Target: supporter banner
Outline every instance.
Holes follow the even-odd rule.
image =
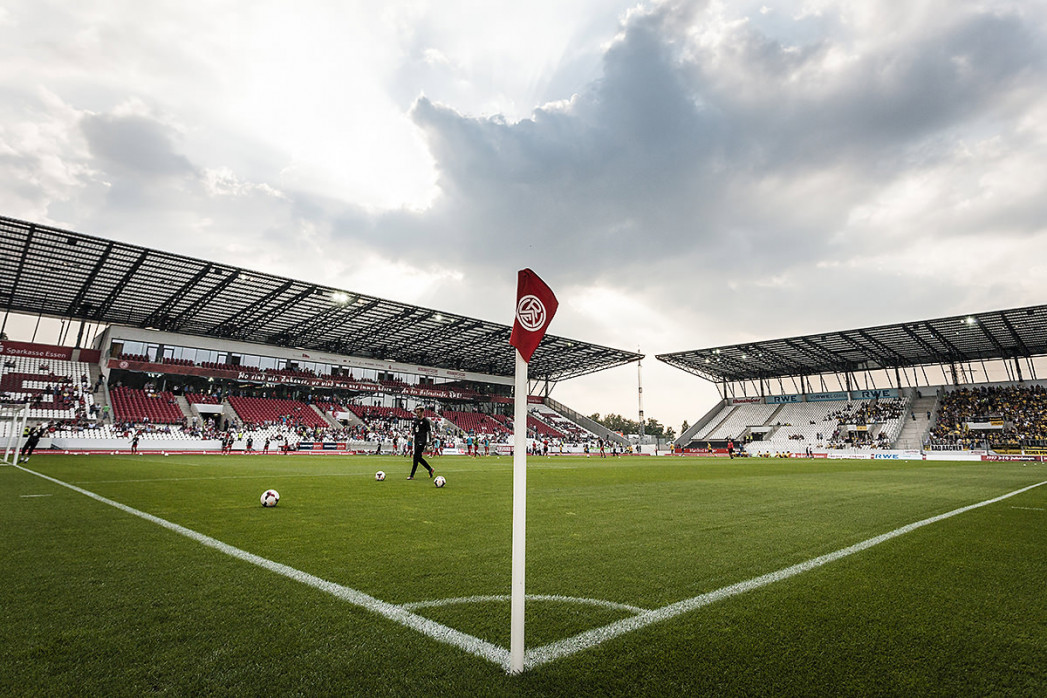
[[[460,400],[465,399],[464,394],[455,391],[447,390],[441,390],[430,388],[407,387],[402,389],[402,394],[412,396],[431,398],[450,399]],[[388,392],[387,390],[382,392]]]
[[[6,340],[0,343],[0,355],[22,357],[72,361],[73,348],[60,346],[28,343]]]
[[[735,398],[731,398],[730,404],[734,405],[743,404],[756,404],[763,403],[764,399],[761,397],[737,397]]]
[[[847,392],[843,391],[834,392],[816,393],[807,395],[807,401],[810,402],[833,401],[847,401],[849,398]]]
[[[802,395],[795,394],[793,395],[787,395],[767,396],[765,399],[766,404],[783,404],[800,403],[804,401]]]
[[[1015,449],[994,449],[998,455],[1024,455],[1047,456],[1047,448],[1033,447],[1027,447],[1021,450]]]
[[[980,460],[987,461],[1005,461],[1028,462],[1043,462],[1044,458],[1045,457],[1032,455],[983,455]]]
[[[967,422],[965,423],[968,430],[995,430],[999,431],[1004,429],[1004,424],[1002,420],[998,421],[994,420],[990,422]]]
[[[869,400],[881,398],[899,398],[898,389],[889,388],[887,389],[860,390],[852,391],[852,399],[859,400]]]
[[[540,396],[528,395],[527,400],[528,404],[543,404],[543,398]]]
[[[113,358],[108,361],[108,368],[141,372],[221,378],[253,383],[261,387],[277,387],[283,385],[298,385],[317,388],[336,388],[364,392],[399,393],[413,396],[460,400],[466,399],[464,394],[458,391],[411,387],[396,388],[373,383],[354,381],[346,379],[316,378],[312,377],[268,374],[260,372],[210,368],[150,362],[144,362]]]

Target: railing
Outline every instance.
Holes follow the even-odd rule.
[[[624,445],[629,444],[628,439],[612,431],[606,427],[583,415],[546,396],[544,403],[558,412],[590,431],[597,435]]]

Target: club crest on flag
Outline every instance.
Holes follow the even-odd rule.
[[[520,299],[518,303],[516,316],[521,325],[528,331],[534,331],[539,329],[545,324],[546,314],[546,309],[540,299],[533,295],[527,295]]]

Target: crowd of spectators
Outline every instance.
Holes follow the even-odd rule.
[[[900,398],[881,398],[874,401],[865,401],[849,402],[847,406],[832,412],[826,417],[826,421],[834,421],[836,425],[827,444],[827,448],[836,450],[850,448],[881,449],[890,449],[893,444],[886,425],[903,418],[906,402]],[[855,429],[849,427],[860,427]]]
[[[963,448],[993,447],[1008,444],[1041,446],[1047,444],[1047,388],[1037,386],[986,386],[975,388],[962,388],[945,393],[940,403],[937,421],[930,434],[930,445],[951,445]],[[995,428],[971,429],[970,424],[994,424]]]

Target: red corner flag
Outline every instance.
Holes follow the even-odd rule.
[[[516,314],[509,343],[519,350],[524,362],[529,362],[532,356],[545,334],[546,330],[558,307],[558,301],[549,287],[531,269],[523,269],[518,272],[518,284]]]

